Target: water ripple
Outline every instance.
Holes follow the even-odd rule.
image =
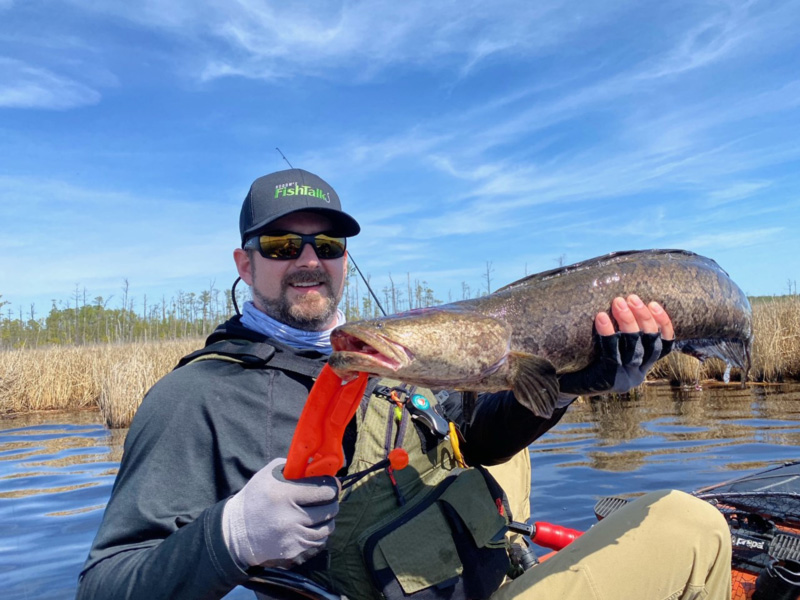
[[[532,505],[534,518],[583,529],[594,523],[592,508],[597,498],[607,495],[628,496],[663,488],[695,489],[785,460],[797,459],[800,442],[800,386],[753,387],[742,390],[736,387],[701,390],[676,390],[656,386],[633,398],[576,402],[559,425],[529,448],[533,470]],[[125,431],[107,431],[96,412],[38,414],[11,418],[0,417],[0,590],[3,600],[57,599],[74,597],[78,576],[111,491],[121,455]],[[240,591],[230,597],[253,597]]]

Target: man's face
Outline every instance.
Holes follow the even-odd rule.
[[[318,258],[313,247],[306,243],[297,259],[290,260],[274,260],[265,258],[256,251],[249,253],[241,249],[235,249],[234,256],[241,278],[252,288],[254,306],[271,317],[298,329],[316,331],[327,329],[336,325],[337,308],[342,295],[346,269],[346,257],[322,260]],[[269,230],[306,234],[313,234],[330,231],[333,223],[321,215],[300,212],[285,216],[270,225]]]

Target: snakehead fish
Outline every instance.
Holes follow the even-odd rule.
[[[366,372],[429,387],[476,391],[514,390],[517,399],[537,415],[548,417],[553,413],[553,372],[560,374],[577,371],[589,365],[598,356],[593,331],[593,318],[599,311],[609,311],[614,297],[637,294],[646,302],[654,300],[661,304],[673,320],[676,338],[674,349],[700,358],[716,357],[743,369],[743,382],[749,370],[752,339],[752,318],[750,304],[744,293],[713,260],[685,250],[646,250],[617,252],[523,278],[486,296],[348,324],[336,328],[330,337],[333,348],[328,364],[344,378],[355,372]]]

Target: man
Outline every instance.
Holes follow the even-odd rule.
[[[673,337],[669,316],[656,304],[645,305],[636,296],[615,299],[612,309],[620,334],[606,313],[597,314],[595,324],[604,353],[598,363],[561,380],[558,407],[550,420],[536,417],[516,401],[512,392],[480,395],[471,414],[465,416],[460,394],[438,395],[390,381],[373,381],[343,440],[347,465],[337,476],[287,481],[281,471],[305,399],[330,350],[329,332],[345,318],[338,310],[346,271],[346,238],[360,233],[357,221],[342,211],[337,194],[325,181],[308,172],[294,168],[257,179],[250,188],[239,217],[242,246],[233,252],[239,275],[252,289],[253,301],[211,335],[205,348],[187,357],[148,392],[130,428],[120,470],[100,528],[80,578],[78,598],[220,598],[237,585],[247,585],[264,597],[286,597],[275,580],[310,589],[317,585],[350,598],[462,598],[471,597],[684,599],[695,598],[722,599],[730,597],[730,542],[723,517],[705,503],[678,492],[651,493],[610,516],[549,561],[504,584],[507,560],[503,542],[505,515],[496,483],[481,467],[454,471],[453,449],[440,433],[408,418],[402,399],[417,398],[435,405],[459,427],[465,461],[472,465],[504,463],[556,423],[580,391],[623,390],[639,384]],[[402,472],[375,468],[395,446],[407,449],[410,463]]]

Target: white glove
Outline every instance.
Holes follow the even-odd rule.
[[[245,486],[227,502],[223,510],[222,523],[225,542],[235,560],[245,569],[254,566],[282,567],[287,568],[301,563],[321,551],[334,528],[334,518],[338,512],[338,498],[339,488],[335,478],[328,476],[314,477],[291,481],[284,478],[282,472],[286,459],[275,459],[255,474]]]

